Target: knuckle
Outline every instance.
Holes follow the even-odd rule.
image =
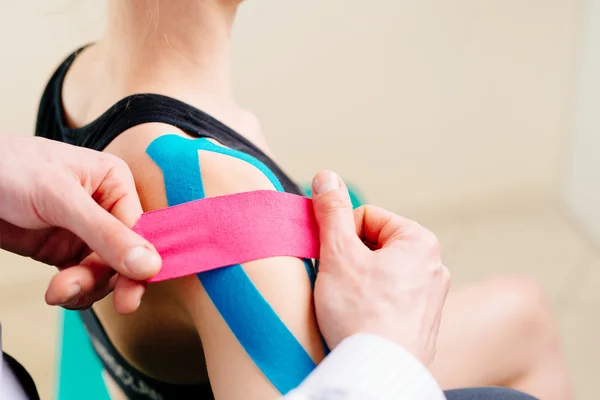
[[[324,216],[335,215],[339,213],[344,211],[351,210],[351,207],[345,199],[340,196],[335,195],[327,198],[320,204],[320,211]]]
[[[446,291],[446,292],[450,289],[451,281],[451,274],[447,267],[444,266],[446,265],[442,265],[441,268],[441,274],[442,282]]]
[[[388,213],[390,221],[394,224],[394,226],[404,229],[406,227],[410,227],[414,224],[416,224],[415,222],[411,220],[399,215],[385,210],[386,209],[380,209],[383,211]]]
[[[341,233],[336,234],[333,240],[327,240],[327,249],[323,252],[338,260],[346,262],[353,259],[353,255],[356,251],[355,243],[350,235],[341,232]]]
[[[428,272],[428,280],[431,285],[441,294],[445,295],[449,292],[451,280],[450,279],[450,274],[446,267],[441,262],[431,262]]]
[[[412,222],[408,222],[405,231],[409,235],[415,240],[420,243],[425,250],[429,253],[435,256],[441,254],[441,248],[440,243],[437,236],[431,231],[415,222],[410,221]]]
[[[127,163],[122,159],[112,154],[106,153],[98,153],[98,163],[101,169],[108,171],[112,171],[120,173],[124,172],[129,173],[129,169]]]
[[[403,238],[407,240],[418,242],[421,241],[422,227],[414,221],[410,220],[401,221],[402,228],[401,229]]]
[[[439,256],[441,252],[441,247],[439,241],[437,237],[434,233],[430,231],[425,228],[421,227],[421,241],[430,254],[434,256]]]
[[[111,164],[116,165],[122,160],[118,157],[113,154],[109,153],[102,152],[98,155],[100,156],[100,161],[102,161],[108,164]]]
[[[104,168],[108,168],[113,165],[115,164],[114,158],[118,158],[113,155],[109,153],[100,152],[96,154],[95,153],[96,161],[100,167]]]
[[[128,164],[122,159],[118,157],[114,156],[112,162],[116,170],[121,171],[126,174],[131,176],[131,173]]]
[[[436,259],[441,261],[441,246],[436,237],[431,243],[429,247],[430,255]]]
[[[445,281],[450,281],[451,279],[451,274],[449,270],[446,266],[442,264],[442,274]]]
[[[114,172],[115,174],[124,176],[125,177],[131,177],[131,172],[128,165],[125,161],[118,157],[111,155],[110,154],[111,157],[109,161],[109,166],[110,170]]]

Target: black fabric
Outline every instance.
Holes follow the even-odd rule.
[[[156,94],[137,94],[120,100],[96,120],[81,128],[70,128],[67,123],[62,103],[62,89],[65,76],[70,66],[83,47],[71,55],[61,64],[51,78],[44,92],[40,104],[35,135],[86,148],[102,151],[117,137],[130,128],[146,123],[163,123],[179,128],[192,136],[212,138],[225,146],[245,153],[257,159],[267,166],[279,179],[286,192],[302,195],[302,190],[264,153],[244,137],[211,116],[196,108],[173,98]],[[186,386],[170,384],[156,380],[144,374],[129,364],[118,352],[109,339],[92,309],[79,312],[97,353],[103,363],[105,368],[129,398],[133,400],[204,399],[214,399],[209,384]]]
[[[491,387],[487,388],[473,388],[452,390],[444,392],[447,400],[537,400],[536,398],[518,391],[512,389],[495,387]]]
[[[31,376],[21,364],[8,354],[3,352],[3,358],[10,369],[11,369],[23,390],[23,392],[29,400],[39,400],[40,398],[35,384]],[[0,396],[1,398],[1,391]]]
[[[146,123],[164,123],[178,128],[195,137],[205,137],[214,139],[227,147],[243,152],[261,161],[278,177],[286,192],[298,194],[303,194],[302,190],[288,177],[274,161],[247,139],[205,112],[171,97],[155,94],[138,94],[127,97],[119,101],[97,119],[84,127],[74,129],[67,126],[62,103],[62,89],[64,78],[70,66],[81,49],[74,53],[61,64],[50,80],[42,97],[38,114],[35,135],[79,146],[101,151],[123,132],[133,127]]]
[[[80,312],[81,318],[85,326],[93,346],[108,373],[127,395],[129,399],[159,400],[174,399],[202,399],[213,400],[214,398],[211,388],[209,384],[181,385],[175,385],[159,381],[139,371],[121,356],[108,337],[100,322],[92,310]]]

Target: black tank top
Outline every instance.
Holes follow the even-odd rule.
[[[116,138],[122,133],[131,128],[144,123],[164,123],[179,128],[191,136],[211,138],[230,148],[246,153],[265,164],[278,178],[286,192],[302,195],[302,191],[273,161],[251,142],[218,120],[196,108],[173,98],[155,94],[136,94],[123,99],[118,102],[93,122],[81,128],[68,128],[62,104],[62,86],[67,71],[81,49],[66,59],[52,76],[43,94],[39,109],[35,135],[74,145],[102,151]],[[95,350],[106,370],[131,400],[165,399],[214,399],[209,384],[189,385],[175,385],[153,379],[135,368],[122,357],[109,339],[92,309],[79,312]],[[134,388],[125,381],[137,382]],[[141,390],[142,383],[145,389]]]

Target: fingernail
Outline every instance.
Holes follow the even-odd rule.
[[[155,253],[144,247],[136,247],[130,251],[125,260],[126,267],[132,272],[140,274],[149,274],[156,273],[160,267],[161,260]]]
[[[66,291],[65,296],[67,300],[63,302],[62,302],[61,306],[70,305],[73,303],[77,302],[77,301],[82,290],[81,285],[78,283],[74,283],[70,285]]]
[[[313,184],[313,189],[314,193],[318,195],[326,193],[340,188],[340,180],[337,174],[330,171],[323,171],[318,174],[315,178]]]

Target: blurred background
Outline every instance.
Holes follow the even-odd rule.
[[[241,8],[233,39],[234,74],[238,100],[258,115],[279,162],[297,181],[306,182],[322,167],[338,172],[361,191],[368,201],[420,221],[438,235],[456,287],[500,273],[519,273],[535,277],[542,284],[556,312],[567,357],[579,399],[595,399],[594,385],[599,377],[600,295],[596,290],[600,282],[600,157],[595,156],[600,144],[600,0],[510,0],[406,1],[310,0],[298,1],[248,0]],[[0,1],[1,72],[0,79],[0,131],[31,136],[42,88],[58,63],[73,50],[100,37],[104,18],[103,1],[66,0]],[[4,348],[30,370],[44,399],[52,398],[55,366],[57,311],[45,305],[43,295],[53,269],[0,251],[0,320],[3,326]]]

